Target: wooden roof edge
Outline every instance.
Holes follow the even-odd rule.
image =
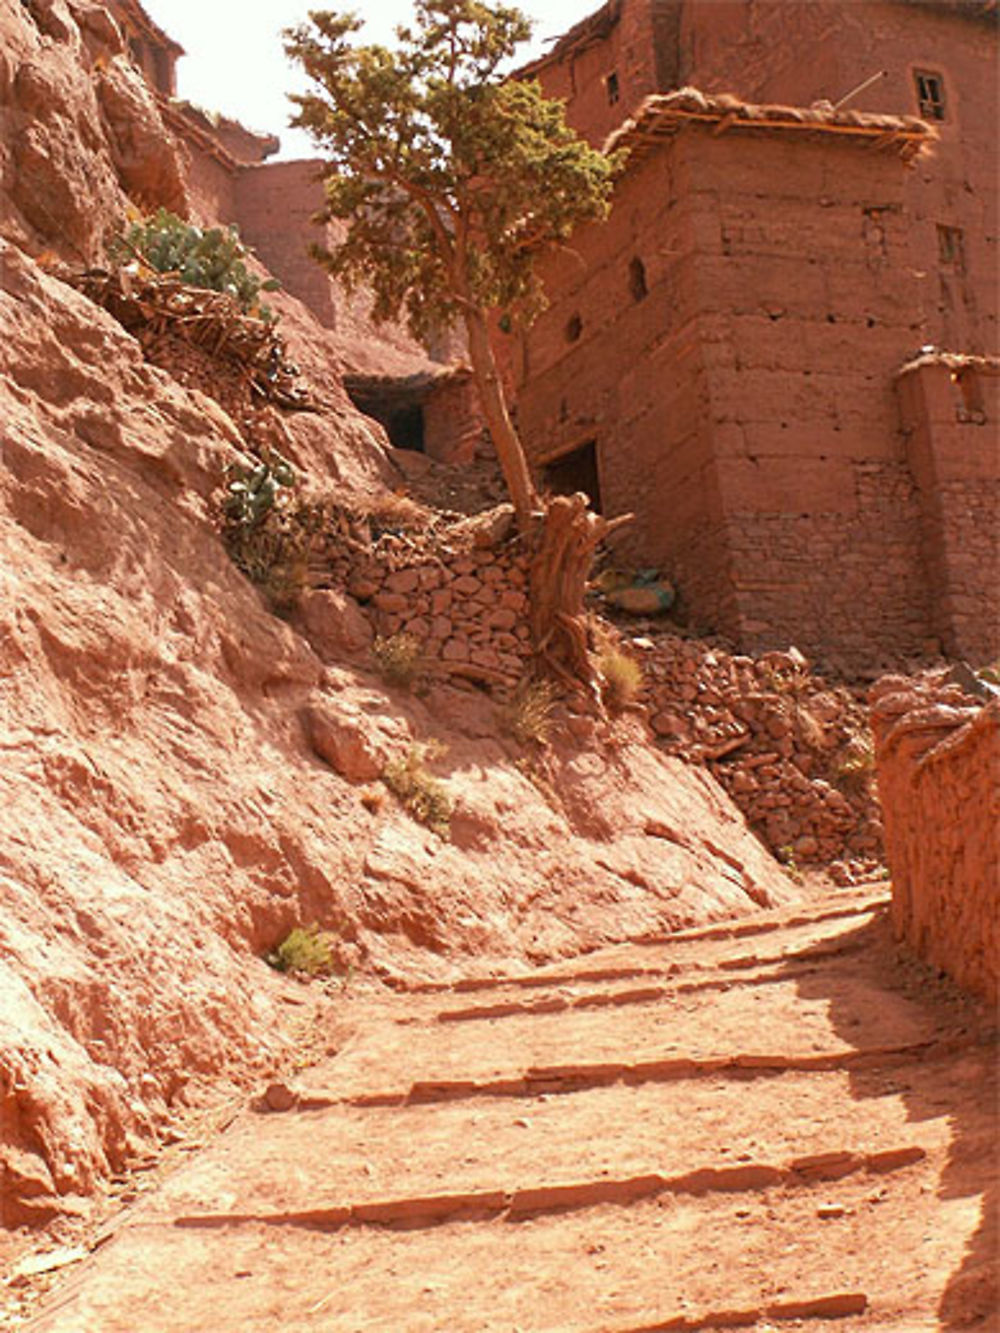
[[[730,128],[782,131],[803,130],[855,135],[862,138],[891,136],[891,141],[905,141],[920,147],[938,137],[933,127],[914,116],[859,112],[852,110],[837,111],[825,103],[806,108],[787,105],[746,103],[731,95],[707,95],[696,89],[685,88],[666,94],[653,94],[644,99],[632,116],[608,136],[603,146],[605,152],[639,143],[657,130],[689,123],[705,123],[718,125],[721,132]]]
[[[231,154],[206,130],[201,128],[182,108],[181,104],[157,91],[156,96],[159,107],[165,121],[183,137],[214,158],[225,168],[234,173],[242,168],[243,164]]]
[[[602,7],[581,20],[556,39],[551,49],[543,55],[514,71],[511,77],[519,79],[532,78],[542,69],[571,55],[602,39],[610,33],[621,17],[622,0],[608,0]]]
[[[903,364],[895,373],[897,378],[928,366],[940,365],[955,373],[967,369],[974,369],[989,375],[1000,375],[1000,356],[996,355],[950,352],[935,347],[921,352]]]

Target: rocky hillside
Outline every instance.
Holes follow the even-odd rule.
[[[249,432],[239,413],[149,362],[136,338],[50,270],[53,256],[77,266],[100,257],[103,235],[121,220],[128,200],[184,207],[183,163],[102,7],[87,0],[0,0],[3,198],[0,305],[0,982],[0,1198],[7,1227],[81,1207],[113,1171],[163,1137],[177,1108],[230,1078],[246,1084],[279,1066],[287,1041],[287,984],[263,958],[295,926],[315,921],[335,936],[338,967],[374,977],[447,978],[459,964],[488,972],[505,960],[550,958],[790,900],[797,892],[711,777],[653,749],[640,722],[627,719],[580,727],[563,714],[545,754],[502,733],[494,700],[467,682],[436,681],[421,698],[384,684],[363,642],[340,633],[334,609],[323,622],[279,618],[225,553],[215,516],[226,467],[245,453]],[[338,362],[329,335],[286,298],[283,329],[321,410],[270,416],[286,451],[318,492],[364,506],[400,480],[379,431],[353,410],[330,367]],[[447,748],[434,767],[452,809],[447,838],[415,821],[377,777],[432,739]]]

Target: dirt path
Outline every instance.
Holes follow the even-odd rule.
[[[995,1052],[985,1016],[956,992],[895,955],[884,921],[884,888],[869,887],[816,903],[806,912],[765,914],[751,922],[620,947],[532,974],[420,990],[365,1003],[364,1019],[350,1043],[297,1084],[298,1102],[283,1112],[248,1109],[229,1130],[120,1220],[109,1241],[75,1270],[30,1327],[40,1333],[238,1333],[248,1330],[377,1330],[381,1333],[540,1332],[629,1333],[710,1328],[896,1330],[995,1328],[996,1156],[993,1124]]]

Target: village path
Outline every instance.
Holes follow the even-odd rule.
[[[367,998],[350,1040],[296,1081],[298,1100],[285,1110],[248,1107],[226,1131],[120,1218],[107,1241],[59,1287],[29,1327],[37,1333],[223,1333],[359,1330],[365,1333],[620,1333],[727,1328],[894,1331],[997,1328],[990,1273],[996,1254],[995,1044],[988,1013],[896,951],[889,934],[885,885],[871,885],[745,921],[622,946],[526,974]]]

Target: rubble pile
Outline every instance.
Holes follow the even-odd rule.
[[[863,696],[844,684],[833,684],[812,673],[797,649],[754,657],[734,654],[717,644],[648,628],[646,633],[625,641],[642,661],[646,678],[646,698],[651,728],[664,750],[708,767],[733,798],[759,836],[785,862],[793,866],[824,865],[836,882],[851,883],[881,872],[882,828],[874,775],[873,753]]]

